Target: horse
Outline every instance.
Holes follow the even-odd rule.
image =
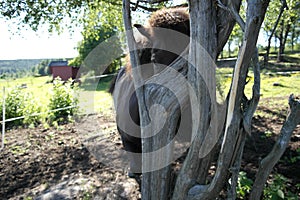
[[[190,28],[189,23],[189,14],[186,7],[179,7],[175,8],[165,8],[152,13],[146,25],[134,24],[140,34],[136,39],[138,48],[138,56],[140,60],[141,69],[143,78],[146,79],[158,73],[173,62],[188,45],[189,43]],[[129,157],[130,162],[129,177],[135,178],[137,173],[139,175],[141,171],[141,156],[135,156],[134,153],[138,154],[142,152],[140,120],[138,102],[132,77],[132,70],[128,55],[127,57],[126,67],[119,70],[118,74],[113,80],[109,91],[113,96],[116,113],[116,118],[117,128],[122,140],[123,145],[125,150],[132,153]],[[181,33],[179,34],[170,34],[170,30]]]

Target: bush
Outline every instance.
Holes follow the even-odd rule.
[[[239,199],[246,199],[250,192],[251,188],[253,184],[253,181],[251,179],[247,178],[247,176],[246,172],[240,171],[239,173],[237,189],[237,195]]]
[[[35,99],[32,93],[31,93],[24,89],[17,87],[16,87],[6,94],[5,103],[5,118],[8,119],[25,116],[23,118],[9,122],[5,123],[9,126],[12,125],[27,125],[40,123],[43,120],[38,115],[32,116],[33,114],[38,113],[41,111],[41,107]],[[0,109],[1,111],[1,115],[0,117],[2,121],[2,101],[1,103]]]
[[[53,90],[51,96],[49,105],[49,109],[54,111],[50,113],[50,115],[49,119],[51,123],[56,122],[60,123],[69,121],[71,117],[72,116],[78,113],[78,104],[79,100],[77,94],[77,85],[75,85],[70,79],[68,82],[64,82],[59,79],[55,79],[53,82]]]
[[[292,200],[296,200],[298,199],[297,194],[295,194],[290,191],[289,190],[288,184],[288,179],[285,177],[279,174],[275,174],[272,180],[268,182],[267,186],[264,190],[264,199],[277,200],[283,199]]]

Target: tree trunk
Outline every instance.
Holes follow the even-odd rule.
[[[279,47],[277,55],[277,62],[281,62],[283,60],[282,57],[283,46],[283,42],[284,38],[283,40],[284,25],[284,20],[281,20],[281,29],[278,36],[279,42]]]
[[[282,1],[282,6],[281,6],[279,14],[277,19],[274,25],[274,27],[268,39],[268,45],[266,51],[266,53],[264,57],[264,61],[265,65],[267,65],[269,60],[269,55],[270,51],[271,43],[272,38],[275,32],[282,15],[284,11],[287,6],[286,1],[284,1],[286,0]]]
[[[293,54],[294,52],[294,41],[295,37],[296,33],[295,35],[296,28],[295,30],[295,25],[292,25],[292,29],[291,40],[291,47]]]
[[[142,128],[143,163],[142,194],[142,199],[216,199],[230,178],[232,182],[228,190],[227,197],[234,199],[236,195],[235,188],[240,167],[246,135],[251,133],[251,120],[259,101],[260,81],[260,74],[256,44],[260,28],[270,0],[256,0],[248,1],[246,24],[235,14],[236,10],[241,1],[231,1],[225,6],[218,0],[218,10],[213,1],[207,1],[189,0],[191,33],[188,62],[185,57],[179,58],[169,67],[145,82],[142,78],[140,72],[137,68],[139,61],[136,52],[130,52],[131,63],[134,71],[133,80],[137,88],[136,92],[139,105]],[[230,92],[224,105],[217,105],[216,100],[215,61],[231,31],[226,24],[226,20],[217,18],[224,10],[233,14],[233,18],[241,23],[238,23],[244,31],[244,36],[235,67]],[[181,106],[189,103],[192,109],[192,120],[190,121],[192,129],[192,142],[186,158],[178,175],[174,189],[172,185],[172,173],[171,163],[174,156],[174,138],[177,127],[177,123],[181,116]],[[247,75],[252,60],[253,64],[254,82],[251,99],[247,99],[244,93]],[[129,1],[123,0],[124,23],[126,30],[131,30],[130,7]],[[214,175],[210,183],[207,177],[209,168],[216,149],[219,150],[219,154]],[[289,116],[289,123],[299,123],[299,108],[297,113]],[[129,31],[127,35],[128,46],[133,50],[134,44],[133,34]],[[264,184],[265,179],[255,181],[255,186],[260,186]],[[254,188],[253,196],[259,197],[259,191]],[[282,149],[276,153],[282,154]],[[294,124],[287,126],[293,128]],[[287,130],[284,125],[283,130]],[[223,34],[218,33],[222,30]]]
[[[287,39],[289,31],[290,31],[290,26],[291,28],[290,24],[285,25],[284,19],[283,21],[282,19],[281,26],[282,27],[278,38],[280,44],[277,58],[277,62],[281,62],[284,61],[283,58],[283,56],[284,52]]]
[[[230,59],[231,55],[231,43],[232,42],[228,41],[228,56]]]
[[[201,155],[201,147],[204,142],[206,136],[209,132],[209,124],[211,119],[213,124],[211,132],[216,135],[217,123],[214,125],[216,115],[212,112],[216,112],[215,97],[215,61],[218,53],[216,48],[217,44],[216,10],[212,1],[202,1],[193,0],[189,1],[190,11],[191,36],[189,59],[188,80],[192,87],[189,93],[196,96],[196,98],[191,100],[191,104],[195,114],[192,119],[192,125],[194,128],[192,134],[195,138],[193,138],[192,144],[177,179],[172,199],[186,199],[187,197],[188,191],[196,182],[205,183],[212,156],[210,151]],[[217,138],[213,138],[217,142]],[[212,143],[211,150],[214,145]],[[210,80],[206,80],[210,77]]]

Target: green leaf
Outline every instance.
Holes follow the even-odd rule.
[[[277,195],[282,199],[284,199],[284,195],[283,191],[279,189],[278,191],[277,189]]]

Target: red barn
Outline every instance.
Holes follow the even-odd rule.
[[[77,79],[79,78],[79,74],[77,78],[77,74],[79,70],[79,68],[78,67],[68,66],[68,61],[52,61],[49,65],[50,71],[53,77],[54,80],[56,77],[60,77],[62,79],[60,80],[66,81],[71,78],[73,79]]]

